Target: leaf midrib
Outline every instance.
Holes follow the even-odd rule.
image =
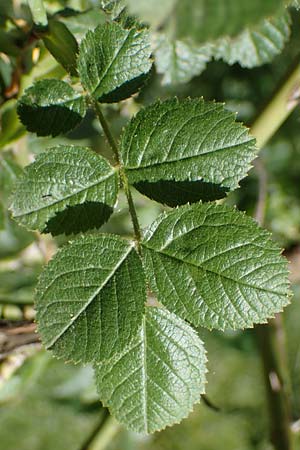
[[[277,295],[285,298],[287,295],[283,293],[280,293],[274,290],[269,289],[257,286],[254,286],[248,283],[232,278],[223,274],[204,267],[191,262],[188,262],[175,256],[159,250],[157,250],[149,246],[142,242],[142,246],[146,247],[147,249],[156,253],[161,254],[165,256],[175,260],[178,263],[189,265],[193,267],[199,268],[205,272],[207,272],[220,277],[231,282],[253,289],[258,290],[271,294],[276,294]]]
[[[63,202],[74,196],[78,195],[96,186],[101,184],[105,181],[111,177],[115,175],[116,172],[113,169],[108,175],[100,180],[98,180],[94,183],[82,189],[72,193],[65,197],[57,200],[55,202],[49,203],[47,205],[34,209],[31,210],[27,212],[27,211],[20,214],[15,214],[14,212],[14,217],[16,218],[25,216],[30,215],[36,212],[53,207],[55,205],[61,202]]]
[[[123,255],[119,260],[117,264],[113,267],[111,271],[103,281],[101,285],[97,288],[80,309],[72,318],[61,331],[58,335],[53,338],[49,343],[45,345],[47,349],[50,349],[68,330],[76,321],[80,316],[88,307],[113,276],[115,275],[117,271],[133,249],[133,242],[128,247]],[[56,280],[54,278],[53,282]]]

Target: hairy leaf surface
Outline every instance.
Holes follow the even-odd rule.
[[[80,46],[78,65],[78,69],[81,80],[84,86],[91,95],[100,102],[116,102],[128,98],[140,88],[150,70],[152,63],[150,59],[151,51],[149,34],[147,29],[140,29],[136,27],[128,29],[124,28],[116,22],[112,22],[98,27],[93,31],[89,31]]]
[[[85,115],[86,111],[85,100],[80,94],[73,90],[73,88],[62,80],[49,79],[38,81],[32,86],[27,89],[19,101],[17,110],[21,121],[29,131],[34,132],[39,136],[46,136],[50,135],[55,136],[69,131],[79,124]]]
[[[187,205],[159,217],[150,227],[144,236],[143,251],[146,274],[151,288],[160,302],[173,312],[190,321],[196,326],[200,325],[208,328],[233,329],[251,327],[256,323],[263,323],[289,303],[289,289],[287,263],[276,244],[272,241],[270,233],[258,227],[254,220],[235,210],[227,207],[213,204],[195,204],[191,206]]]
[[[225,110],[223,104],[211,102],[206,102],[202,99],[190,99],[179,101],[175,98],[162,103],[158,102],[142,110],[134,117],[126,128],[121,139],[121,154],[128,178],[130,183],[143,193],[164,203],[170,204],[164,189],[160,189],[157,183],[174,182],[174,195],[171,206],[201,199],[212,200],[224,196],[227,191],[235,189],[241,179],[245,177],[256,152],[255,147],[255,139],[250,136],[247,129],[240,123],[235,122],[235,115]],[[176,187],[176,182],[186,182],[184,197],[180,192],[180,186]],[[192,194],[189,198],[187,182],[193,182],[191,188]],[[194,196],[198,189],[194,182],[199,182],[198,198]]]
[[[36,299],[37,316],[40,335],[46,348],[52,350],[54,354],[67,360],[87,362],[99,362],[104,359],[111,358],[114,354],[123,350],[130,342],[136,333],[141,323],[146,299],[146,287],[144,274],[141,262],[131,242],[117,236],[96,234],[80,238],[69,245],[60,250],[41,275],[37,288]]]
[[[194,404],[200,400],[200,396],[205,390],[206,358],[204,346],[196,333],[187,323],[165,310],[160,308],[148,307],[141,327],[134,341],[127,347],[123,353],[114,358],[95,367],[97,385],[100,397],[119,421],[137,432],[150,433],[160,430],[179,421],[188,415]]]
[[[87,148],[72,146],[60,146],[48,150],[37,157],[36,161],[27,167],[23,177],[19,179],[11,208],[15,219],[22,225],[30,229],[38,230],[42,232],[50,232],[55,235],[62,233],[69,234],[100,227],[110,216],[117,199],[118,187],[118,176],[116,170],[102,157],[96,154]]]

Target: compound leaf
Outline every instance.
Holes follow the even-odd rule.
[[[101,400],[108,406],[111,412],[119,421],[137,432],[150,433],[160,430],[179,421],[188,415],[194,404],[200,400],[200,396],[205,390],[206,358],[204,346],[196,333],[188,324],[166,310],[148,306],[142,326],[134,341],[118,356],[95,367],[96,373],[96,382]]]
[[[78,63],[78,69],[81,80],[87,91],[96,99],[101,102],[116,102],[128,98],[139,89],[145,80],[152,64],[150,57],[151,51],[149,32],[144,28],[133,27],[129,29],[122,27],[117,21],[98,26],[94,31],[89,31],[81,43],[80,47]]]
[[[36,304],[39,332],[46,348],[51,350],[59,357],[77,362],[99,362],[104,359],[110,358],[116,353],[122,351],[136,333],[141,323],[146,299],[146,287],[144,274],[141,262],[131,242],[117,236],[107,235],[90,235],[78,239],[60,250],[41,275],[36,292]]]
[[[19,117],[21,121],[28,131],[34,132],[39,136],[57,135],[68,132],[78,125],[85,116],[86,110],[85,99],[70,86],[62,80],[52,79],[38,81],[32,86],[27,89],[19,101],[17,109]]]
[[[235,189],[238,185],[239,180],[245,177],[256,152],[255,147],[255,139],[250,136],[247,129],[240,123],[235,122],[235,115],[225,110],[223,104],[211,102],[206,102],[202,99],[189,99],[180,101],[175,98],[164,102],[158,102],[140,111],[131,121],[124,131],[121,140],[121,155],[129,181],[133,185],[144,194],[161,202],[172,206],[199,200],[212,200],[226,196],[227,191]],[[169,200],[173,182],[174,187],[171,202]]]
[[[243,67],[252,68],[269,62],[282,51],[290,35],[290,16],[288,12],[281,9],[278,14],[269,19],[264,19],[258,26],[246,29],[240,34],[234,38],[226,37],[222,38],[216,45],[216,49],[213,55],[217,58],[221,58],[231,65],[237,62]]]
[[[14,217],[18,223],[30,229],[46,232],[50,232],[54,235],[63,233],[67,234],[76,233],[93,228],[99,228],[110,216],[117,199],[118,187],[118,175],[115,169],[102,157],[96,154],[87,148],[72,146],[59,146],[48,150],[37,157],[36,161],[26,168],[23,177],[18,180],[14,197],[11,207]]]
[[[143,245],[144,264],[150,287],[157,296],[158,300],[170,310],[198,326],[221,329],[234,329],[251,327],[256,323],[263,323],[289,303],[289,290],[287,262],[280,254],[279,249],[271,239],[271,234],[260,228],[254,220],[235,210],[227,207],[213,204],[186,205],[160,217],[151,225],[144,237]]]

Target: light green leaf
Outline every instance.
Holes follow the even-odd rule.
[[[161,34],[157,36],[155,43],[155,62],[158,73],[163,75],[162,84],[174,84],[185,83],[191,80],[195,76],[200,74],[205,68],[207,63],[212,57],[213,46],[209,43],[202,45],[195,44],[190,40],[172,40],[166,35]]]
[[[259,227],[253,220],[242,213],[228,207],[212,204],[196,204],[182,207],[158,218],[149,228],[142,243],[146,275],[151,288],[160,302],[172,311],[196,325],[220,329],[234,329],[251,327],[256,323],[263,323],[289,303],[289,288],[287,262],[280,254],[280,250],[271,239],[271,234]]]
[[[258,26],[246,29],[240,34],[234,38],[226,37],[221,39],[216,45],[216,50],[214,53],[215,58],[221,58],[231,65],[237,62],[243,67],[252,68],[269,62],[283,50],[285,44],[289,38],[290,34],[290,16],[288,12],[281,9],[278,14],[272,18],[263,20]]]
[[[55,235],[62,233],[69,234],[100,227],[110,216],[117,199],[118,187],[118,176],[116,170],[101,156],[84,147],[68,146],[60,146],[48,150],[37,157],[36,161],[27,167],[23,176],[17,183],[14,198],[11,207],[14,217],[18,223],[30,229],[38,230],[42,232],[50,232]]]
[[[111,357],[125,348],[135,335],[142,320],[146,298],[146,284],[141,262],[131,242],[117,236],[107,235],[92,235],[82,237],[60,250],[41,275],[37,288],[36,299],[37,318],[40,335],[46,348],[51,350],[59,357],[76,362],[98,362]]]
[[[172,206],[202,199],[211,200],[225,196],[227,191],[237,188],[240,180],[245,177],[256,154],[255,139],[250,136],[247,129],[240,123],[235,122],[235,115],[225,110],[223,104],[211,102],[206,102],[202,99],[187,99],[181,102],[175,98],[162,103],[158,102],[140,111],[131,121],[125,129],[121,139],[121,156],[130,183],[134,185],[138,190],[152,198]],[[172,182],[174,187],[172,202],[169,201]]]
[[[143,21],[150,24],[156,28],[160,26],[169,18],[176,3],[176,0],[138,0],[140,1],[132,0],[127,0],[124,2],[128,7],[129,13],[137,16]]]
[[[98,27],[93,31],[89,31],[80,46],[78,65],[78,69],[81,80],[87,91],[95,98],[101,102],[116,102],[128,98],[140,88],[150,70],[152,63],[150,58],[151,52],[150,40],[148,31],[144,28],[140,29],[136,27],[126,29],[116,22],[112,22]]]
[[[46,136],[50,135],[55,136],[69,131],[79,124],[85,115],[86,111],[85,100],[80,94],[73,90],[73,88],[63,81],[54,79],[38,81],[32,86],[26,90],[24,94],[20,99],[18,103],[18,113],[21,121],[29,131],[37,133],[38,136]]]
[[[180,421],[188,415],[194,404],[200,400],[200,395],[205,392],[206,356],[203,344],[194,330],[186,323],[174,315],[163,309],[148,306],[143,323],[136,338],[125,350],[122,354],[95,367],[97,388],[101,399],[109,408],[111,412],[119,421],[135,431],[145,433],[152,433]]]
[[[26,130],[20,122],[17,114],[16,107],[16,99],[12,99],[7,101],[0,107],[1,127],[0,144],[0,149],[10,144],[14,141],[18,139],[24,134]],[[1,65],[1,59],[0,62]]]
[[[178,38],[190,37],[199,42],[205,42],[217,39],[223,36],[234,36],[238,34],[245,28],[257,24],[257,22],[276,13],[282,5],[282,0],[251,0],[194,0],[192,9],[190,4],[190,0],[181,0],[177,2],[176,11],[176,29]]]

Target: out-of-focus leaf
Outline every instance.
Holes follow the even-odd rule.
[[[4,147],[10,144],[21,137],[25,132],[25,127],[21,124],[17,114],[17,104],[16,100],[12,99],[7,101],[1,106],[0,111],[0,122],[1,131],[0,138],[0,148]]]
[[[196,44],[189,40],[172,40],[166,35],[161,34],[157,36],[155,43],[155,62],[158,73],[163,75],[162,82],[164,84],[175,84],[186,83],[191,80],[194,76],[199,75],[205,68],[207,63],[212,57],[213,46],[209,43],[202,45]]]
[[[216,45],[216,50],[213,52],[215,57],[222,59],[231,65],[237,62],[243,67],[252,68],[269,62],[282,51],[290,35],[290,16],[288,12],[281,9],[278,14],[270,19],[265,19],[257,26],[245,29],[241,34],[233,38],[227,37],[222,38]]]

